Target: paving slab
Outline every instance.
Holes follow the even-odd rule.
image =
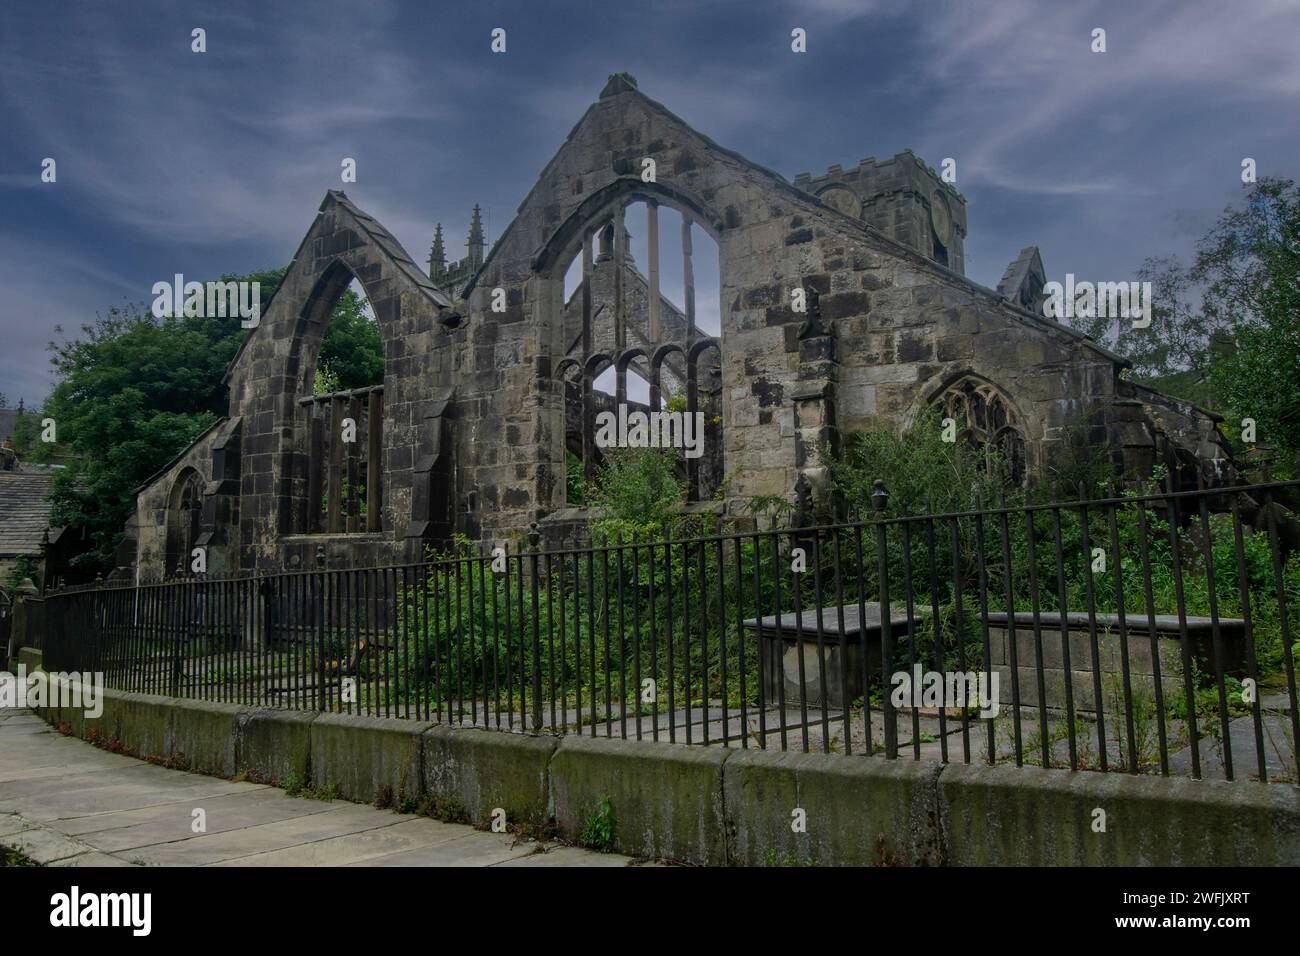
[[[108,854],[97,852],[87,852],[75,856],[62,859],[45,864],[52,867],[73,867],[77,868],[110,867],[130,867],[134,864]]]
[[[1275,782],[1296,782],[1296,757],[1289,717],[1273,714],[1264,714],[1261,719],[1264,765],[1268,778]],[[1259,777],[1259,753],[1253,717],[1243,716],[1229,720],[1229,737],[1234,777],[1255,779]],[[1213,731],[1222,731],[1216,717],[1213,723],[1202,721],[1198,746],[1202,777],[1206,779],[1226,779],[1227,755],[1222,741],[1214,736]],[[1170,755],[1170,772],[1191,774],[1191,748],[1188,746]]]
[[[126,855],[150,865],[207,865],[334,838],[392,825],[400,819],[395,814],[356,804],[336,803],[321,813],[242,828],[221,833],[196,835],[184,840],[131,850]]]
[[[366,805],[292,797],[276,788],[173,770],[102,750],[49,729],[30,713],[6,711],[0,719],[0,841],[43,864],[72,867],[139,865],[484,866],[526,860],[526,865],[626,865],[630,859],[562,846],[538,854],[539,844],[421,817],[405,816]],[[193,810],[198,807],[206,812],[206,833],[192,832]]]
[[[4,723],[5,734],[11,737],[39,735],[54,732],[42,722],[33,723],[19,722],[11,720]]]
[[[516,842],[511,835],[474,832],[456,839],[425,847],[387,855],[348,865],[357,866],[424,866],[431,867],[490,866],[531,855],[536,851],[536,845],[529,842]],[[600,854],[590,853],[594,858]]]
[[[51,778],[51,787],[0,795],[0,810],[15,802],[25,803],[28,808],[21,812],[26,819],[45,822],[109,811],[155,806],[183,801],[200,801],[232,792],[238,785],[210,778],[194,777],[179,771],[167,771],[176,774],[183,780],[163,782],[156,780],[112,784],[113,774],[107,774],[97,782],[79,785],[74,789],[62,790],[53,783],[66,778]],[[183,778],[205,782],[190,783]]]
[[[49,863],[91,852],[92,848],[71,837],[45,827],[33,826],[4,838],[4,844],[32,859],[44,863]]]
[[[425,819],[405,819],[361,833],[355,833],[243,857],[215,864],[221,866],[332,866],[349,865],[403,852],[422,849],[462,839],[473,839],[477,834],[466,834],[462,828]]]
[[[30,824],[15,813],[0,813],[0,837],[11,835],[28,828]]]
[[[592,853],[575,847],[556,845],[544,849],[538,848],[526,856],[512,858],[496,865],[506,867],[623,867],[639,864],[621,855]]]
[[[83,833],[79,838],[86,844],[108,852],[117,852],[189,840],[200,835],[193,831],[194,808],[205,810],[206,835],[226,833],[290,819],[297,819],[329,811],[332,805],[319,801],[293,799],[278,791],[276,798],[264,801],[258,793],[238,794],[231,798],[185,802],[149,808],[154,818],[138,824],[101,829]],[[102,825],[105,821],[92,821]]]

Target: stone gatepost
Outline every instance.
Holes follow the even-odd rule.
[[[4,666],[8,669],[13,669],[23,648],[43,649],[46,626],[45,606],[43,595],[30,578],[24,578],[12,593],[11,628]]]

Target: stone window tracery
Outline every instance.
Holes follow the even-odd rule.
[[[625,406],[631,412],[704,415],[704,458],[683,457],[678,463],[691,500],[710,499],[722,480],[720,324],[708,302],[706,325],[697,314],[695,242],[709,238],[690,213],[662,200],[630,195],[601,212],[583,227],[579,251],[560,273],[564,278],[562,305],[565,353],[556,361],[554,377],[564,388],[566,475],[581,474],[584,485],[597,477],[605,458],[596,444],[596,415]],[[628,224],[644,225],[644,249],[633,256],[634,238]],[[565,496],[570,505],[583,503],[570,487]],[[708,327],[717,323],[718,335]]]
[[[955,422],[958,442],[983,459],[984,467],[997,466],[1010,484],[1019,485],[1024,483],[1027,473],[1026,447],[1021,424],[1005,395],[995,385],[969,376],[949,386],[936,401],[945,416]]]

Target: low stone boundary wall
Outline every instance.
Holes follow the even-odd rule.
[[[1300,789],[1289,785],[1159,778],[1027,768],[973,766],[755,750],[711,748],[583,737],[538,737],[410,721],[282,711],[106,691],[101,715],[92,719],[78,709],[44,708],[44,719],[84,738],[92,733],[129,753],[220,776],[244,775],[273,782],[295,779],[356,801],[429,797],[460,809],[474,823],[486,823],[499,807],[515,825],[554,821],[562,833],[575,840],[605,796],[614,815],[614,849],[623,853],[714,865],[1300,865]]]

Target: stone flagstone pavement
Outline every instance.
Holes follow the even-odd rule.
[[[627,857],[516,839],[510,834],[497,834],[352,803],[291,797],[275,787],[186,773],[100,750],[80,740],[62,736],[29,710],[0,711],[0,843],[38,862],[55,866],[117,866],[140,865],[224,866],[625,866],[636,862]],[[206,833],[191,832],[194,809],[206,812]]]

